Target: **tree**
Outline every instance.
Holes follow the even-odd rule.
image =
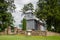
[[[0,0],[0,31],[4,31],[6,27],[11,26],[13,23],[13,18],[11,13],[7,11],[9,10],[7,8],[11,5],[7,4],[10,2],[6,2],[9,0],[5,1],[7,0]]]
[[[24,13],[29,10],[33,11],[33,4],[31,3],[27,3],[29,4],[25,4],[22,10],[23,12]]]
[[[60,18],[59,19],[60,15],[59,12],[60,14],[60,7],[59,9],[60,5],[58,5],[58,0],[49,0],[43,1],[43,0],[41,1],[43,2],[39,2],[42,0],[40,0],[38,2],[38,9],[36,11],[36,16],[41,19],[45,19],[47,23],[48,27],[47,26],[48,30],[51,30],[51,26],[52,24],[55,28],[56,33],[57,32],[60,32],[59,29],[60,31],[60,26],[59,28],[60,24],[60,20],[59,22]],[[58,30],[59,31],[57,31],[57,30]]]
[[[22,24],[22,30],[26,30],[26,19],[23,19]]]

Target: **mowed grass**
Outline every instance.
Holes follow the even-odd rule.
[[[14,35],[2,35],[4,36],[0,36],[0,40],[60,40],[60,36],[45,36],[47,37],[43,36],[26,36]]]

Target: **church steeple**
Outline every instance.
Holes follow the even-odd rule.
[[[27,10],[29,11],[26,11],[25,16],[25,18],[29,20],[29,19],[33,19],[33,14],[31,10]]]

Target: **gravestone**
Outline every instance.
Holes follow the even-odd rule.
[[[19,33],[23,30],[20,29],[17,29],[18,34],[21,34]]]
[[[14,34],[17,34],[17,27],[14,27]]]
[[[7,28],[6,28],[4,33],[7,34]]]
[[[10,34],[11,34],[11,29],[10,25],[7,29],[7,33]]]

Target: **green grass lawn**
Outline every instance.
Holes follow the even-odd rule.
[[[24,36],[16,35],[18,36],[12,35],[3,35],[5,36],[0,36],[0,40],[60,40],[60,36],[49,36],[45,37],[39,36]]]

